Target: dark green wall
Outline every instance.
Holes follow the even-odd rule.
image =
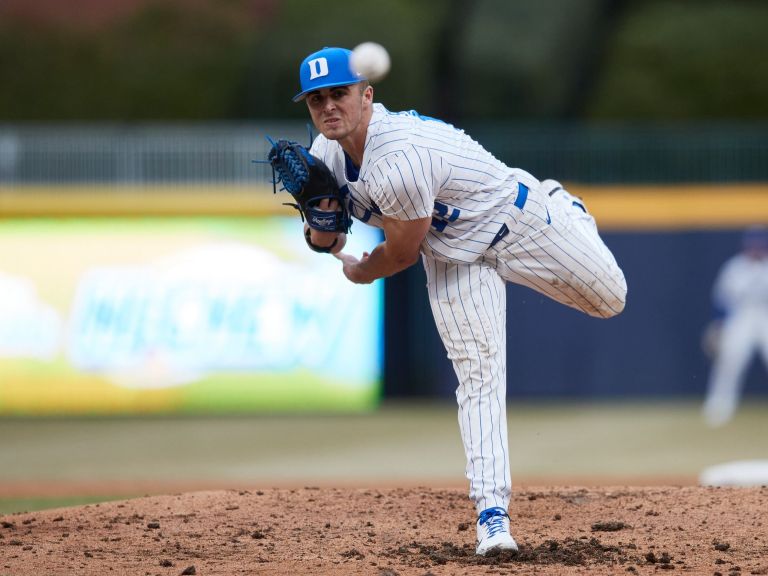
[[[375,2],[293,0],[252,2],[248,0],[184,2],[177,0],[136,0],[137,10],[96,25],[58,21],[0,11],[0,121],[39,120],[181,120],[303,117],[305,110],[289,101],[297,87],[297,67],[305,55],[326,45],[353,46],[368,39],[384,44],[391,52],[393,67],[388,79],[376,86],[377,96],[394,109],[415,109],[449,120],[484,119],[696,120],[706,118],[768,118],[768,36],[768,3],[749,0],[515,0],[379,0]]]

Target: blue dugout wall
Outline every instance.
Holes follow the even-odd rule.
[[[628,280],[628,306],[620,316],[607,320],[594,319],[552,301],[528,289],[513,285],[507,286],[508,392],[509,398],[543,399],[602,399],[680,397],[691,398],[704,396],[710,363],[701,345],[703,330],[712,317],[711,288],[720,265],[739,249],[742,226],[712,229],[648,230],[610,230],[601,234],[621,265]],[[387,356],[386,379],[387,394],[396,396],[429,395],[452,397],[458,382],[437,335],[427,301],[424,272],[418,265],[387,281]],[[768,370],[755,358],[745,384],[745,394],[768,395]]]
[[[712,316],[711,287],[720,265],[738,250],[741,232],[747,225],[768,223],[768,129],[764,123],[677,125],[569,125],[515,124],[495,122],[470,126],[469,133],[510,166],[521,166],[541,177],[557,177],[568,183],[581,183],[594,189],[584,196],[607,244],[614,252],[628,279],[628,306],[619,317],[608,320],[592,319],[521,287],[508,285],[508,394],[511,399],[704,397],[710,363],[701,346],[702,332]],[[458,383],[436,332],[427,300],[424,272],[417,266],[386,281],[386,363],[385,394],[392,396],[432,395],[452,397]],[[768,395],[768,371],[754,359],[745,384],[745,393]],[[594,200],[608,200],[610,210],[596,210]],[[570,191],[582,194],[575,185]]]

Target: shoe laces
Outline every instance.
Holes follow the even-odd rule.
[[[505,523],[504,520],[509,518],[507,512],[501,507],[488,508],[479,514],[479,524],[485,528],[488,537],[492,537],[501,532],[506,531]]]

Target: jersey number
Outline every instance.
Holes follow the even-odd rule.
[[[431,225],[438,231],[442,232],[449,222],[453,222],[457,220],[460,214],[460,210],[457,208],[450,208],[447,205],[437,202],[434,205],[437,215],[433,216]],[[449,215],[449,208],[451,213]]]

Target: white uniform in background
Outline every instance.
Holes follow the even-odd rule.
[[[768,234],[755,229],[745,234],[745,251],[729,259],[722,267],[714,284],[713,295],[716,307],[725,313],[720,330],[719,340],[710,376],[709,386],[703,410],[704,416],[708,424],[713,427],[721,426],[732,418],[737,408],[745,372],[755,352],[759,352],[768,367]]]
[[[470,482],[470,494],[479,512],[496,506],[507,509],[511,493],[506,417],[506,281],[524,285],[595,317],[611,317],[623,311],[627,286],[622,272],[599,236],[593,219],[582,203],[551,180],[542,183],[525,171],[507,167],[463,132],[446,123],[411,112],[392,113],[376,103],[367,134],[363,161],[358,172],[337,142],[318,135],[310,152],[324,161],[334,173],[340,187],[347,192],[351,213],[359,220],[381,228],[383,215],[400,221],[432,217],[432,226],[421,246],[430,303],[439,333],[458,376],[459,423],[467,460],[466,474]]]

